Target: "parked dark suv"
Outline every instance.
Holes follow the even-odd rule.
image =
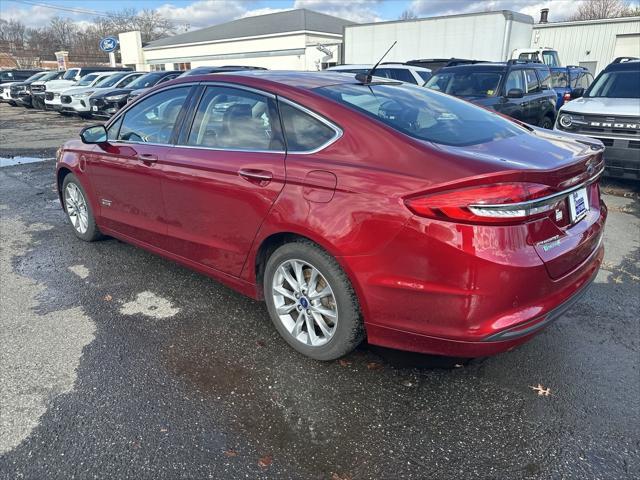
[[[553,128],[556,115],[556,92],[549,86],[550,71],[548,66],[541,63],[516,60],[510,60],[505,63],[481,63],[442,68],[427,82],[426,87],[459,97],[509,116],[529,124],[549,129]]]

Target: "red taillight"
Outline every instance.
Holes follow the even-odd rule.
[[[557,200],[533,202],[553,193],[548,186],[537,184],[520,182],[522,183],[504,183],[471,187],[425,195],[406,199],[405,203],[410,210],[416,214],[425,217],[438,219],[462,221],[468,223],[478,223],[503,224],[526,220],[546,214],[557,204]]]
[[[571,101],[571,95],[568,91],[567,93],[564,93],[563,98],[563,104],[568,102]]]

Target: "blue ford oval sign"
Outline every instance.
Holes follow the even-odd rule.
[[[115,51],[118,45],[118,40],[116,37],[110,36],[111,37],[106,37],[101,40],[99,45],[101,50],[108,53]]]

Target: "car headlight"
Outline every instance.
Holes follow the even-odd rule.
[[[558,121],[561,127],[566,128],[571,128],[573,124],[573,117],[569,114],[561,114]]]
[[[106,101],[119,101],[124,99],[129,95],[125,93],[124,94],[120,94],[107,96],[105,98]]]

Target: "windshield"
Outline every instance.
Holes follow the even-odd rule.
[[[473,96],[488,97],[496,95],[502,77],[502,73],[490,71],[464,71],[460,72],[440,72],[435,75],[427,82],[425,86],[431,89],[443,92],[451,95],[464,97],[467,96]]]
[[[562,71],[552,71],[550,79],[550,88],[564,88],[568,87],[568,81],[566,69]]]
[[[62,78],[64,80],[74,80],[79,71],[78,69],[69,69],[71,70],[67,70]]]
[[[111,87],[118,83],[121,79],[130,74],[130,72],[119,73],[113,74],[100,81],[96,86],[100,88],[104,88]]]
[[[29,77],[28,79],[24,80],[24,82],[32,82],[39,79],[47,74],[47,72],[39,72]]]
[[[585,97],[625,98],[629,98],[640,99],[640,71],[612,71],[601,74],[594,82],[589,89]]]
[[[439,94],[420,87],[408,84],[382,85],[364,85],[340,84],[315,89],[314,91],[352,108],[380,121],[394,129],[418,139],[446,145],[461,146],[480,144],[525,133],[523,129],[503,118],[486,110],[455,98]]]
[[[79,82],[75,85],[78,86],[89,86],[98,76],[98,74],[88,74],[81,78]]]
[[[57,71],[53,71],[48,73],[38,80],[41,81],[47,81],[59,78],[61,74],[62,73]]]
[[[133,82],[129,84],[128,88],[135,89],[147,88],[156,84],[165,74],[159,73],[148,73],[150,74],[143,75],[133,81]]]

